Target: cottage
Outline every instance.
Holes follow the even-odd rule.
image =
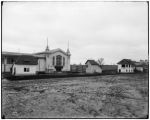
[[[139,62],[135,62],[135,67],[136,65],[135,71],[138,72],[148,72],[148,67],[149,63],[148,60],[140,60]]]
[[[135,69],[135,66],[134,61],[133,61],[129,59],[124,59],[122,60],[117,63],[118,65],[118,72],[121,73],[133,73]]]
[[[12,71],[12,66],[16,60],[17,60],[19,56],[24,55],[28,55],[30,54],[23,53],[9,52],[3,51],[2,54],[2,73],[11,73]]]
[[[12,67],[12,74],[15,75],[32,75],[36,74],[38,62],[37,63],[37,58],[33,56],[26,55],[22,55],[18,57],[18,58],[14,63]]]
[[[143,66],[144,65],[139,62],[135,62],[134,65],[135,63],[135,72],[143,72],[144,71]]]
[[[87,65],[86,69],[86,73],[102,73],[102,69],[98,63],[94,60],[87,60],[85,64]]]

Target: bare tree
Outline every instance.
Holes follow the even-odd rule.
[[[98,61],[97,61],[100,66],[104,65],[104,58],[99,58]]]

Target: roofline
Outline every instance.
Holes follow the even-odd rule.
[[[53,50],[48,51],[38,52],[39,53],[34,53],[35,55],[40,54],[52,54],[57,52],[61,52],[66,55],[69,56],[72,54],[70,54],[68,55],[66,52],[58,48],[59,49],[53,49],[57,51],[51,51]]]
[[[120,64],[120,62],[122,62],[123,60],[125,60],[128,64],[131,64],[131,65],[136,65],[134,64],[134,61],[131,60],[131,59],[123,59],[116,64]],[[127,60],[130,60],[130,61],[127,61]],[[128,62],[131,62],[131,63]],[[121,64],[122,65],[122,64]]]
[[[9,56],[15,56],[28,55],[34,55],[31,53],[21,53],[17,52],[19,53],[15,52],[12,52],[2,51],[2,55]]]

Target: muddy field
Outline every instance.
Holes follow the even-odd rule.
[[[147,118],[148,114],[148,74],[125,74],[123,75],[113,75],[90,77],[83,77],[65,78],[61,78],[37,80],[15,81],[9,81],[2,79],[2,113],[3,117],[8,118]]]

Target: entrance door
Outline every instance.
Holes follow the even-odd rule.
[[[59,72],[61,71],[63,67],[61,66],[55,66],[56,71]]]

